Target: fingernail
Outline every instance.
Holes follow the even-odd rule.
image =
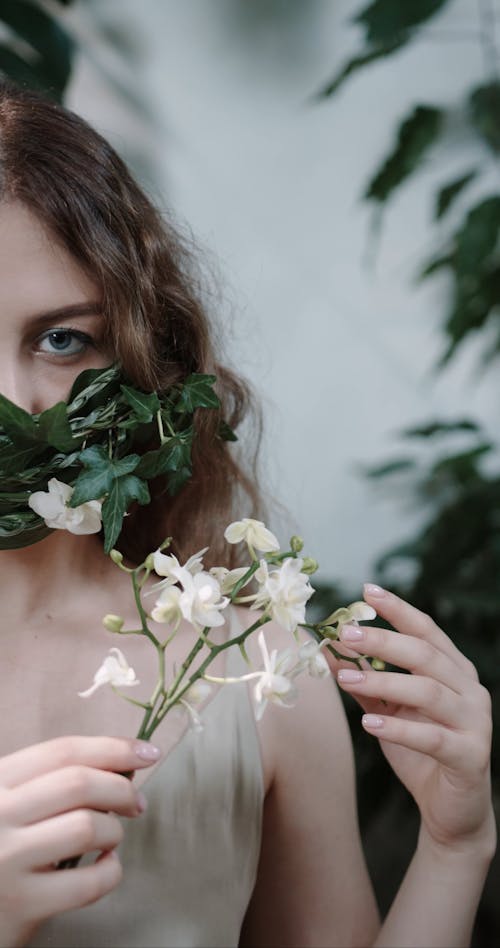
[[[148,802],[144,794],[139,790],[136,795],[136,802],[139,812],[144,812],[147,808]]]
[[[161,755],[160,749],[148,742],[141,742],[136,745],[136,754],[141,760],[150,761],[155,761],[159,759]]]
[[[338,681],[345,683],[353,683],[362,681],[365,677],[365,674],[361,671],[353,669],[342,669],[338,671],[337,676]]]
[[[366,583],[363,588],[366,595],[376,598],[381,598],[386,595],[386,591],[381,587],[375,584],[370,583]]]
[[[352,625],[346,625],[341,628],[340,634],[340,638],[342,641],[361,642],[365,637],[365,632],[363,627]]]
[[[373,714],[365,714],[362,718],[362,725],[367,728],[372,729],[377,729],[383,727],[384,722],[383,718],[377,715]]]

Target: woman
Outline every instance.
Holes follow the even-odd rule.
[[[375,655],[413,674],[358,672],[351,663],[335,663],[337,682],[357,699],[364,711],[363,726],[378,740],[392,767],[416,799],[422,818],[417,850],[385,923],[380,924],[360,845],[356,817],[352,749],[338,693],[329,680],[304,680],[295,710],[271,709],[256,726],[245,687],[223,688],[205,705],[203,737],[183,736],[184,722],[170,715],[155,735],[158,750],[129,738],[137,730],[137,710],[102,689],[88,704],[75,697],[101,660],[105,638],[100,619],[119,605],[127,625],[134,617],[127,577],[110,562],[97,535],[77,536],[58,529],[37,545],[1,552],[2,634],[2,737],[0,767],[0,945],[186,945],[317,946],[455,946],[468,944],[474,915],[495,842],[489,782],[490,709],[488,697],[470,663],[430,619],[386,591],[367,585],[364,598],[400,632],[344,626],[345,653]],[[164,225],[112,149],[80,119],[53,104],[4,84],[0,91],[0,378],[1,392],[33,414],[66,397],[78,373],[118,361],[131,381],[147,390],[164,389],[191,372],[216,372],[225,418],[236,426],[245,406],[245,389],[215,362],[209,329],[185,252],[170,225]],[[168,533],[174,535],[180,559],[209,542],[214,563],[223,561],[222,528],[246,502],[254,513],[256,497],[227,444],[214,437],[216,420],[198,421],[192,478],[175,501],[158,495],[146,511],[130,512],[119,546],[136,563]],[[126,655],[142,680],[150,678],[150,655],[144,638],[130,637]],[[90,862],[68,870],[54,867],[77,852],[93,854]],[[174,661],[184,655],[190,632],[186,627],[172,643]],[[289,644],[289,635],[269,625],[267,635],[278,649]],[[243,612],[233,610],[233,627],[246,620]],[[121,774],[136,770],[133,784]],[[118,816],[132,818],[124,831]],[[231,650],[228,666],[240,667]]]

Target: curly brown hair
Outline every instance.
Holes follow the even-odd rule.
[[[217,361],[210,322],[204,306],[191,243],[155,208],[110,144],[80,117],[45,97],[4,80],[0,81],[0,200],[19,200],[47,226],[101,287],[107,344],[130,381],[146,391],[165,390],[193,372],[216,374],[216,388],[221,404],[220,412],[201,410],[196,415],[192,478],[175,498],[167,496],[161,478],[153,485],[151,505],[133,510],[125,522],[118,546],[132,562],[138,562],[168,534],[174,536],[174,550],[180,558],[205,545],[211,546],[206,565],[223,562],[234,566],[236,553],[223,542],[222,527],[237,515],[260,516],[261,506],[255,475],[255,452],[247,474],[233,447],[217,436],[221,416],[235,430],[249,413],[260,423],[248,385]]]

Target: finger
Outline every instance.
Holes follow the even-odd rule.
[[[83,766],[74,765],[32,779],[11,790],[3,791],[3,811],[10,822],[18,826],[36,823],[69,810],[85,808],[103,811],[112,811],[123,816],[131,817],[139,815],[145,808],[143,797],[139,795],[127,777]]]
[[[118,855],[113,850],[102,854],[93,865],[57,871],[51,871],[39,874],[36,878],[33,888],[32,906],[33,916],[38,919],[48,918],[59,913],[86,906],[98,900],[113,890],[120,883],[123,873]]]
[[[417,708],[429,719],[455,728],[466,727],[470,716],[467,704],[459,699],[453,691],[435,680],[421,676],[387,672],[382,673],[374,671],[360,671],[356,669],[340,669],[337,674],[337,681],[344,690],[361,694],[365,697],[374,698],[406,707]]]
[[[69,736],[54,739],[21,750],[0,759],[0,786],[11,788],[43,774],[76,764],[104,770],[126,773],[140,767],[146,767],[156,762],[161,757],[161,752],[148,742],[110,737],[93,737]]]
[[[468,677],[477,679],[477,673],[473,665],[460,651],[432,618],[409,604],[394,594],[374,584],[364,584],[364,597],[367,603],[373,606],[379,615],[389,621],[395,628],[404,633],[424,640],[432,644],[457,664]]]
[[[381,714],[365,714],[362,719],[362,724],[365,730],[380,739],[427,755],[452,770],[461,771],[465,777],[467,771],[477,779],[478,765],[477,755],[472,740],[466,745],[463,734],[433,723],[412,721]]]
[[[341,640],[352,648],[372,657],[376,657],[397,666],[433,679],[446,685],[458,694],[462,694],[471,688],[471,680],[451,658],[433,644],[425,640],[413,637],[402,632],[394,632],[390,630],[365,626],[347,626],[341,629]]]
[[[118,819],[112,815],[91,810],[81,809],[62,814],[39,823],[18,829],[19,865],[30,870],[47,867],[73,857],[77,854],[114,849],[123,839],[124,831]]]

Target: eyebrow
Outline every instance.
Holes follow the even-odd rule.
[[[49,323],[54,323],[54,321],[89,316],[102,316],[102,305],[97,301],[93,302],[72,304],[36,314],[32,318],[33,322],[43,325]]]

